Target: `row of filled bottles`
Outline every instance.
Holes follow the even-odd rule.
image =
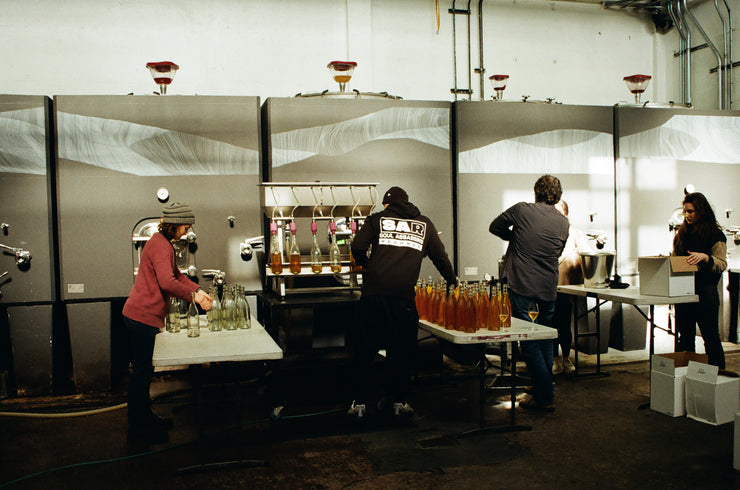
[[[247,329],[251,328],[251,310],[245,296],[245,291],[242,285],[224,285],[221,298],[219,298],[218,288],[212,285],[210,289],[210,295],[213,300],[213,308],[207,312],[207,325],[209,330],[213,332],[228,330]],[[200,321],[198,309],[194,299],[195,293],[191,293],[191,301],[187,302],[174,297],[170,298],[168,313],[165,321],[167,332],[176,333],[186,329],[188,337],[198,337],[200,333]]]
[[[497,331],[511,327],[511,306],[507,284],[490,284],[484,281],[478,283],[462,281],[459,285],[448,285],[444,280],[432,281],[431,276],[428,281],[418,280],[416,287],[416,306],[420,318],[450,330],[454,330],[471,333],[481,330]]]
[[[289,222],[289,228],[290,232],[285,247],[288,259],[287,263],[289,272],[293,274],[301,273],[304,259],[301,254],[296,237],[296,222]],[[284,267],[283,254],[280,247],[280,240],[278,236],[278,227],[276,222],[271,222],[270,227],[271,234],[270,253],[270,269],[272,273],[278,275],[283,273]],[[318,243],[317,234],[318,227],[316,221],[311,221],[312,245],[308,261],[312,273],[319,274],[325,271],[325,266],[321,250]],[[329,224],[330,240],[330,245],[328,253],[328,270],[334,273],[340,273],[342,268],[341,253],[337,242],[336,229],[336,223],[332,220]],[[354,220],[349,222],[351,232],[348,242],[348,250],[355,235],[357,224]],[[362,269],[357,266],[350,250],[349,250],[350,271],[358,272]]]

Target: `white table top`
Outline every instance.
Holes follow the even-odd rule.
[[[164,330],[156,335],[153,359],[153,366],[165,366],[199,364],[209,362],[236,361],[269,360],[279,359],[283,358],[283,352],[261,325],[256,320],[252,318],[252,328],[227,331],[212,332],[208,330],[205,320],[205,316],[201,316],[200,337],[188,338],[187,333],[184,329],[177,333],[171,333]]]
[[[497,331],[479,330],[474,333],[468,333],[452,330],[448,330],[426,320],[419,320],[419,327],[435,336],[456,344],[474,344],[494,342],[511,342],[523,340],[532,340],[553,339],[557,338],[557,332],[555,329],[516,318],[512,318],[512,325],[510,329]]]
[[[657,296],[640,294],[639,287],[633,286],[623,289],[597,288],[588,288],[582,285],[560,285],[557,290],[561,293],[585,297],[589,296],[598,298],[604,300],[636,305],[662,305],[699,302],[698,295],[676,296]]]

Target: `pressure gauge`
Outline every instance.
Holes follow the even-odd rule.
[[[169,198],[169,193],[168,189],[164,187],[161,187],[157,189],[156,193],[157,197],[160,202],[166,202]]]

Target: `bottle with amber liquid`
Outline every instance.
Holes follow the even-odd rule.
[[[465,298],[467,294],[467,282],[463,281],[460,285],[459,289],[456,295],[457,301],[455,311],[455,330],[460,331],[465,331],[466,325],[466,309]]]
[[[426,282],[422,280],[419,293],[417,295],[417,311],[420,319],[425,320],[427,319],[427,314],[428,298],[427,287]]]
[[[440,283],[439,294],[439,299],[437,311],[436,324],[442,327],[445,327],[445,321],[447,301],[447,286],[444,281]]]
[[[502,325],[502,328],[511,328],[511,314],[512,310],[511,303],[508,291],[508,285],[504,284],[503,287],[501,304],[503,305],[499,313],[500,317],[502,313],[506,313],[505,325]]]
[[[456,304],[455,297],[455,285],[448,285],[449,293],[446,301],[445,308],[444,323],[444,327],[449,330],[455,330],[455,308]]]
[[[312,236],[312,246],[310,256],[311,264],[311,268],[312,272],[318,274],[322,272],[323,268],[322,261],[322,257],[321,250],[318,243],[317,234],[317,225],[315,221],[312,221],[311,226]]]
[[[280,248],[280,241],[277,235],[277,223],[273,222],[270,225],[271,235],[270,258],[270,266],[272,274],[281,274],[283,270],[282,255]]]
[[[465,300],[465,332],[472,333],[476,331],[476,312],[475,297],[477,289],[477,284],[471,284],[468,290]]]
[[[289,251],[289,269],[291,273],[295,274],[299,274],[301,271],[301,259],[300,250],[297,243],[296,234],[296,223],[291,221],[290,225],[290,229],[291,239]]]
[[[488,284],[485,282],[481,282],[479,288],[479,294],[477,300],[477,329],[488,329],[488,311],[489,305],[488,288]]]
[[[439,290],[437,282],[432,282],[432,291],[430,295],[427,310],[428,320],[435,325],[438,321]]]
[[[421,294],[422,280],[421,279],[417,279],[417,280],[414,290],[415,288],[415,303],[417,311],[417,313],[421,319],[420,308],[420,300]]]
[[[492,289],[491,296],[489,303],[488,318],[488,329],[494,331],[500,330],[499,309],[500,299],[499,286],[495,285]]]
[[[357,223],[354,221],[350,221],[350,228],[351,234],[349,244],[350,271],[355,272],[362,272],[362,267],[357,264],[351,249],[351,245],[354,240],[357,227]]]
[[[336,236],[336,223],[332,221],[329,226],[331,234],[331,242],[329,250],[329,256],[330,270],[335,273],[341,272],[341,256],[339,248],[337,243]]]

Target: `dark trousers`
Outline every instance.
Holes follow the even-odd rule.
[[[558,293],[555,305],[555,309],[553,319],[553,326],[558,332],[558,338],[553,344],[553,355],[558,356],[558,345],[562,350],[562,354],[564,358],[568,358],[572,345],[573,335],[571,329],[572,316],[573,306],[570,295]]]
[[[411,381],[416,365],[418,315],[414,301],[390,296],[370,296],[361,298],[360,310],[362,318],[350,337],[353,359],[354,383],[350,390],[356,403],[368,403],[382,394],[390,397],[392,402],[406,402],[411,390]],[[373,364],[378,351],[382,348],[386,348],[386,361],[384,367],[385,374],[380,376]]]
[[[132,370],[129,381],[127,400],[128,404],[128,420],[129,426],[144,423],[148,418],[151,411],[150,386],[153,373],[152,359],[156,335],[160,329],[124,317],[124,323],[127,329],[131,345],[132,359]]]
[[[528,370],[534,386],[534,400],[539,405],[553,405],[553,377],[552,373],[553,357],[553,343],[551,339],[520,342],[522,353]],[[528,315],[528,304],[533,301],[538,303],[539,313],[535,323],[551,327],[555,306],[555,301],[544,301],[510,292],[510,297],[512,308],[512,317],[530,321]]]
[[[719,297],[716,285],[698,289],[699,303],[677,304],[675,308],[676,326],[678,334],[677,351],[686,351],[695,352],[695,344],[696,328],[698,324],[704,343],[709,364],[717,366],[721,369],[725,369],[725,359],[720,337],[718,320],[719,310]]]

